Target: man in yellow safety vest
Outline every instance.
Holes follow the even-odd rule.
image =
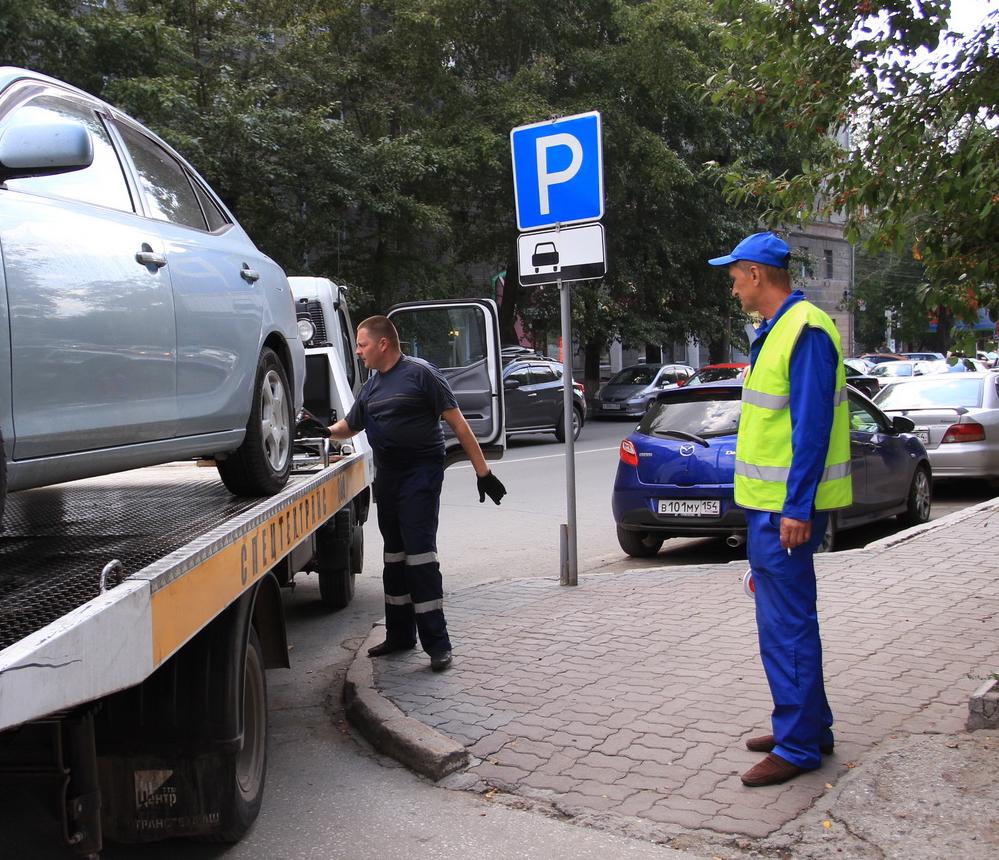
[[[821,765],[821,755],[833,753],[832,715],[824,690],[813,556],[825,533],[830,511],[848,506],[853,501],[850,468],[849,408],[839,334],[829,316],[806,300],[801,290],[792,291],[788,267],[791,248],[772,232],[747,236],[729,255],[709,260],[710,265],[728,267],[733,293],[746,312],[757,312],[764,317],[751,346],[750,369],[745,379],[735,465],[735,501],[746,510],[748,556],[754,579],[756,615],[761,654],[773,700],[772,733],[747,739],[746,747],[768,755],[741,777],[746,786],[775,785]]]

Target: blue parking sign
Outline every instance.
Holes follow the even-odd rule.
[[[515,199],[518,229],[524,231],[561,224],[570,224],[598,220],[604,215],[601,122],[600,113],[595,111],[560,119],[517,127],[510,132],[513,163]]]

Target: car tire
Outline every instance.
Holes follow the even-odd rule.
[[[835,513],[830,513],[827,520],[826,527],[822,540],[816,548],[815,553],[823,553],[832,552],[835,546],[838,533],[838,525]]]
[[[573,441],[578,440],[581,432],[584,421],[582,411],[579,407],[574,405],[573,408],[573,417],[572,421],[573,433]],[[556,438],[559,442],[565,442],[564,422],[562,413],[560,413],[559,419],[554,430]]]
[[[650,558],[656,556],[661,548],[664,541],[663,537],[647,532],[625,530],[617,525],[617,536],[619,544],[624,552],[632,557],[641,558]]]
[[[253,402],[244,440],[238,449],[216,464],[223,483],[233,494],[241,496],[269,496],[279,492],[287,483],[292,463],[292,443],[294,427],[293,400],[285,369],[275,352],[268,348],[263,348],[258,362]]]
[[[321,601],[330,609],[342,609],[349,605],[355,593],[355,573],[353,569],[354,555],[354,516],[350,505],[336,513],[333,518],[317,529],[316,538],[317,566]]]
[[[907,501],[907,510],[903,513],[898,515],[898,520],[905,525],[910,526],[920,525],[928,521],[930,517],[932,498],[931,480],[928,470],[923,466],[919,466],[915,471],[909,490]]]

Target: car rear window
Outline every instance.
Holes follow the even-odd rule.
[[[711,391],[689,392],[682,398],[672,397],[655,401],[650,406],[638,427],[638,431],[647,435],[663,435],[670,431],[679,431],[705,438],[736,433],[741,412],[741,388],[726,388]]]
[[[913,409],[943,407],[980,407],[982,402],[983,380],[979,378],[964,378],[944,377],[940,379],[926,379],[892,385],[884,389],[875,401],[882,410]]]

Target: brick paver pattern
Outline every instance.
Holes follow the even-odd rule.
[[[999,596],[999,509],[978,511],[959,523],[922,531],[895,545],[816,557],[827,691],[835,716],[836,751],[820,768],[781,786],[747,789],[738,776],[761,757],[743,747],[745,737],[769,731],[770,697],[759,656],[752,601],[741,585],[744,564],[655,569],[585,577],[578,588],[561,587],[551,579],[516,580],[468,589],[448,596],[446,610],[456,660],[450,672],[431,674],[425,654],[417,652],[376,661],[376,686],[407,714],[466,744],[474,760],[469,770],[496,788],[555,803],[566,811],[635,816],[661,826],[763,836],[794,819],[876,743],[896,733],[951,732],[963,729],[969,695],[999,663],[996,607]]]

